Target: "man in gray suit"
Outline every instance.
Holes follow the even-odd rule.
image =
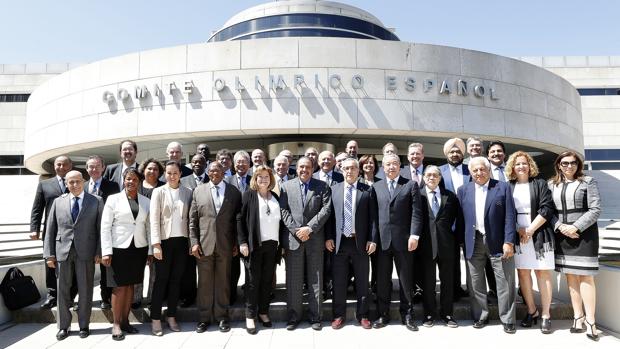
[[[228,309],[230,302],[230,287],[231,265],[233,250],[237,250],[235,243],[237,234],[236,217],[241,208],[241,194],[235,187],[223,181],[223,166],[218,162],[213,162],[208,166],[209,183],[199,186],[194,189],[189,221],[191,252],[197,260],[198,272],[198,295],[197,302],[199,313],[199,322],[196,328],[196,332],[201,333],[206,331],[211,319],[218,321],[220,332],[228,332],[230,328],[228,314]]]
[[[71,314],[69,308],[72,303],[70,292],[74,273],[76,274],[79,299],[78,321],[80,338],[85,338],[89,336],[89,327],[92,305],[95,264],[100,262],[101,250],[100,241],[100,222],[104,204],[101,198],[87,193],[83,190],[84,180],[80,172],[71,170],[66,176],[66,184],[69,190],[69,194],[65,194],[53,202],[47,221],[43,255],[48,266],[56,269],[58,277],[58,326],[59,330],[56,336],[58,340],[64,340],[68,335],[68,331],[71,324]]]
[[[65,177],[68,172],[72,169],[72,163],[69,157],[63,155],[56,158],[54,164],[55,177],[39,182],[36,193],[31,212],[30,229],[31,233],[30,238],[34,240],[45,239],[46,228],[44,224],[42,238],[40,235],[41,225],[45,218],[46,223],[53,201],[66,192]],[[57,284],[55,270],[46,266],[46,277],[47,299],[40,307],[50,309],[56,306],[57,291],[56,288]]]
[[[306,267],[307,281],[309,292],[309,317],[313,330],[321,330],[323,269],[324,227],[331,213],[331,190],[323,181],[312,178],[313,161],[306,157],[301,157],[297,163],[297,170],[298,178],[285,182],[281,188],[280,203],[282,210],[282,219],[286,227],[280,238],[280,242],[286,250],[286,267],[287,307],[288,317],[287,330],[294,330],[298,325],[302,317],[302,307],[304,272]]]

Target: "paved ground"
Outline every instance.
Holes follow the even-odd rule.
[[[274,329],[261,329],[255,337],[246,333],[243,323],[233,323],[233,329],[228,333],[219,333],[213,325],[206,333],[198,334],[193,331],[194,323],[181,323],[183,333],[170,333],[166,328],[164,337],[155,337],[150,334],[150,324],[138,324],[141,334],[129,335],[123,342],[114,342],[111,338],[109,324],[99,323],[91,325],[92,335],[86,339],[80,339],[74,331],[66,340],[59,342],[55,340],[56,326],[43,324],[18,324],[0,331],[0,347],[17,348],[107,348],[207,348],[211,349],[228,348],[260,349],[265,348],[283,349],[336,348],[350,349],[363,348],[381,349],[387,345],[391,347],[420,347],[449,348],[457,346],[461,348],[495,346],[503,349],[514,348],[524,349],[529,347],[549,349],[584,348],[620,348],[620,339],[601,332],[600,342],[596,343],[586,338],[586,334],[571,334],[568,330],[571,324],[569,320],[553,321],[554,334],[544,335],[537,329],[518,329],[516,334],[510,335],[503,333],[500,323],[492,321],[486,328],[479,330],[473,328],[470,321],[461,321],[459,328],[453,329],[440,325],[429,328],[420,328],[419,332],[412,333],[399,324],[393,324],[381,330],[364,330],[351,322],[342,329],[337,331],[327,327],[320,332],[314,331],[305,325],[292,332],[285,330],[283,323],[276,324]]]

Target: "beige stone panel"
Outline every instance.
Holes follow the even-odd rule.
[[[440,96],[438,92],[439,90],[437,74],[420,71],[406,71],[386,70],[384,79],[385,89],[385,98],[389,100],[394,99],[401,100],[424,101],[437,101],[441,100],[448,101],[450,98]],[[415,79],[415,86],[412,92],[407,90],[405,80],[410,77]],[[396,90],[388,90],[388,77],[396,77]],[[424,80],[432,80],[434,85],[430,90],[425,91],[424,86]]]
[[[427,131],[446,132],[459,133],[463,132],[463,111],[461,105],[448,104],[442,103],[420,102],[413,102],[413,115],[414,131]]]
[[[182,74],[187,72],[187,45],[181,45],[183,46],[170,47],[139,52],[140,56],[139,78],[147,78],[154,77],[177,74]]]
[[[504,115],[505,133],[506,137],[509,137],[518,139],[535,140],[537,139],[536,121],[536,117],[534,115],[521,113],[520,112],[506,111]]]
[[[139,79],[140,57],[140,52],[110,58],[105,60],[99,61],[100,69],[99,86],[111,84],[126,81],[135,80]]]
[[[299,63],[298,54],[298,38],[275,38],[271,39],[251,40],[241,41],[241,69],[267,68],[275,68],[298,67]]]
[[[212,101],[203,103],[201,109],[197,109],[187,108],[187,127],[186,132],[211,132],[230,131],[238,135],[241,125],[240,121],[241,109],[240,101],[231,100],[229,101]]]
[[[484,86],[486,90],[486,95],[483,101],[485,107],[489,107],[514,111],[521,111],[521,102],[519,90],[519,87],[515,85],[489,80],[484,80],[482,86]],[[497,99],[491,99],[491,89],[495,89],[495,95]],[[471,89],[475,88],[472,85]]]
[[[328,79],[332,76],[336,75],[340,76],[340,82],[336,88],[332,87],[329,81],[326,82],[329,92],[329,96],[332,98],[359,98],[363,99],[367,98],[376,99],[386,99],[385,77],[385,73],[383,70],[373,69],[356,69],[330,68],[328,71]],[[352,85],[352,80],[355,75],[360,75],[363,79],[363,87],[359,89],[355,89]]]
[[[82,115],[90,115],[102,113],[116,112],[116,110],[124,107],[122,103],[119,102],[118,97],[118,84],[112,84],[84,91],[82,94],[83,103],[82,108]],[[114,96],[114,101],[110,104],[103,102],[103,96],[106,91],[112,93]]]
[[[323,133],[345,133],[356,129],[358,124],[358,117],[357,100],[346,98],[341,99],[325,97],[314,98],[310,97],[305,97],[300,99],[300,129],[307,130],[311,129],[315,130],[319,130]]]
[[[542,117],[536,116],[536,139],[541,142],[557,145],[559,144],[563,144],[560,139],[560,135],[558,131],[559,125],[557,121]]]
[[[138,128],[138,108],[133,108],[130,113],[124,110],[119,110],[113,113],[99,113],[97,139],[104,140],[122,139],[136,136]]]
[[[180,133],[186,131],[186,108],[189,108],[189,103],[181,103],[178,108],[176,105],[166,105],[162,108],[158,107],[152,110],[142,109],[138,109],[137,135],[139,136],[164,134],[173,133]]]
[[[241,69],[241,41],[228,41],[224,42],[218,42],[194,44],[187,46],[187,72],[213,71],[237,69]]]
[[[521,107],[521,112],[543,116],[547,116],[547,105],[546,94],[535,90],[523,87],[520,87]]]
[[[420,44],[411,44],[412,70],[426,72],[435,72],[440,74],[461,75],[461,49],[452,47],[434,45]]]
[[[357,48],[356,53],[357,68],[378,69],[405,70],[411,69],[412,65],[412,52],[411,44],[406,42],[379,40],[355,40]]]
[[[162,96],[155,100],[156,103],[165,104],[178,104],[186,102],[195,107],[203,101],[209,101],[213,99],[213,89],[212,72],[204,72],[202,73],[192,73],[167,76],[162,77],[162,79],[160,87],[162,91]],[[185,83],[190,83],[192,93],[185,93]],[[170,89],[171,84],[177,88]]]
[[[411,101],[391,100],[359,99],[357,102],[358,110],[358,119],[357,126],[360,133],[366,130],[390,130],[392,134],[410,134],[414,129],[414,113]]]
[[[69,93],[77,93],[100,86],[100,80],[99,82],[100,72],[100,62],[95,62],[93,63],[81,66],[67,72],[69,76]]]
[[[433,94],[435,94],[436,101],[439,102],[468,105],[479,106],[483,106],[486,99],[490,99],[490,91],[483,80],[476,78],[454,75],[446,75],[438,74],[435,88]],[[458,95],[458,80],[464,80],[467,84],[467,95]],[[477,97],[474,92],[475,85],[480,85],[484,87],[485,93],[485,97]],[[446,82],[450,91],[450,94],[441,94],[440,91],[444,80]]]
[[[99,115],[95,114],[96,115],[84,116],[73,119],[67,122],[68,128],[68,135],[69,139],[67,141],[68,144],[74,144],[91,142],[97,140],[102,140],[97,138],[98,133],[99,119]]]
[[[503,137],[505,133],[504,111],[505,110],[464,105],[463,108],[463,132],[474,135],[494,136]]]
[[[295,98],[270,98],[253,101],[255,105],[248,105],[246,100],[240,101],[241,105],[241,130],[247,134],[278,133],[299,132],[300,106],[299,99]]]
[[[82,116],[82,110],[83,96],[80,92],[79,94],[74,94],[68,95],[57,100],[53,103],[57,103],[57,121],[65,121],[73,119]]]
[[[568,107],[567,103],[563,100],[552,96],[553,95],[547,95],[547,106],[548,118],[555,120],[559,122],[566,123],[568,122],[567,118],[568,116],[567,107]]]
[[[356,45],[356,40],[337,38],[310,38],[301,38],[299,41],[299,67],[310,67],[357,68]]]

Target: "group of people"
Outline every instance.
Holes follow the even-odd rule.
[[[356,300],[356,319],[363,329],[382,328],[390,322],[393,265],[398,273],[401,322],[410,331],[418,331],[413,311],[414,297],[421,295],[423,306],[422,326],[430,327],[439,321],[450,327],[459,327],[453,316],[453,302],[469,292],[475,328],[483,328],[489,321],[488,295],[496,296],[504,332],[516,332],[516,269],[520,290],[528,311],[520,326],[531,327],[539,322],[542,333],[551,333],[550,306],[552,294],[551,270],[566,274],[574,315],[571,333],[585,333],[596,341],[594,276],[598,269],[598,220],[601,206],[596,181],[583,173],[583,160],[573,151],[562,152],[553,163],[555,173],[549,181],[541,178],[533,157],[520,150],[507,157],[502,141],[491,141],[484,151],[482,139],[473,136],[465,142],[458,138],[449,139],[442,147],[447,163],[441,166],[424,164],[424,145],[414,142],[407,147],[407,164],[403,167],[395,144],[384,145],[381,167],[374,155],[360,155],[358,143],[352,139],[340,154],[308,148],[293,167],[293,152],[283,149],[270,166],[263,150],[257,149],[252,152],[219,150],[211,163],[209,147],[200,143],[190,163],[184,166],[182,144],[173,141],[167,148],[168,159],[163,165],[154,158],[136,164],[137,144],[129,139],[119,144],[121,162],[106,167],[101,156],[91,156],[86,163],[87,181],[65,155],[54,160],[55,177],[39,183],[32,212],[31,237],[36,239],[45,216],[43,233],[48,295],[43,307],[58,306],[58,340],[68,337],[73,299],[79,293],[78,311],[79,337],[88,337],[95,264],[100,263],[102,307],[113,309],[112,338],[118,341],[137,331],[127,320],[135,293],[134,286],[142,284],[146,265],[152,266],[149,292],[153,335],[162,336],[162,303],[167,303],[166,322],[170,331],[181,331],[176,319],[177,306],[196,303],[199,314],[196,332],[205,332],[213,322],[222,333],[230,330],[228,307],[235,301],[241,265],[245,267],[246,331],[255,335],[259,326],[272,327],[269,310],[277,266],[283,259],[286,267],[287,330],[294,330],[306,318],[314,330],[320,330],[324,297],[333,297],[331,328],[340,329],[346,322],[347,287],[353,283]],[[541,300],[540,311],[533,297],[532,269],[536,277]],[[466,291],[461,286],[461,251],[465,259]],[[371,321],[368,309],[375,292],[377,317]],[[309,296],[306,316],[301,305],[305,287]],[[437,269],[439,278],[439,307],[436,303]]]

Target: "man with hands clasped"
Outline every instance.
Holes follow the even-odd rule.
[[[364,329],[371,329],[371,323],[368,318],[368,291],[369,255],[375,251],[376,245],[371,235],[373,218],[372,199],[370,187],[358,181],[359,171],[359,164],[356,159],[348,158],[342,162],[342,171],[345,181],[332,186],[332,213],[326,227],[327,239],[324,245],[328,251],[334,253],[332,269],[334,290],[333,309],[334,318],[331,325],[335,329],[340,329],[344,325],[346,312],[346,298],[349,275],[349,266],[353,266],[357,304],[356,317]]]

